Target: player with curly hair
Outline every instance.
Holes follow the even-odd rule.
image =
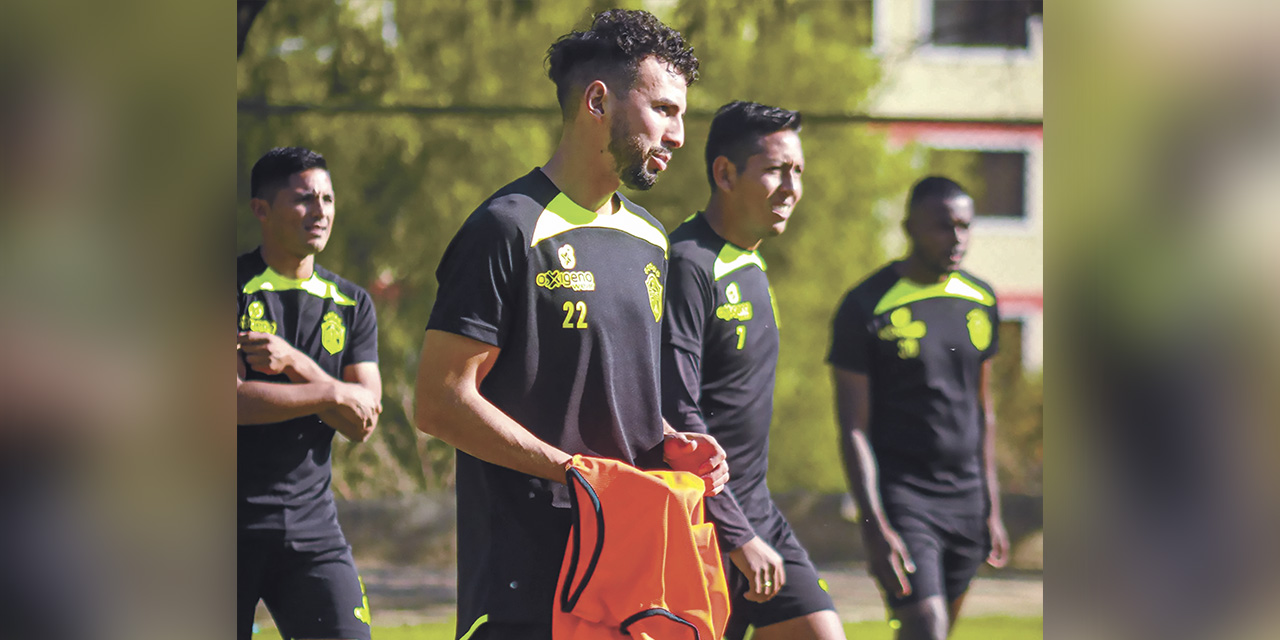
[[[458,638],[550,638],[554,591],[570,528],[569,491],[564,483],[566,465],[575,453],[613,459],[641,468],[670,468],[700,474],[710,494],[720,490],[728,476],[724,452],[709,435],[677,433],[663,422],[660,409],[660,337],[668,247],[666,231],[647,211],[615,191],[623,184],[641,190],[650,188],[683,140],[687,88],[697,77],[697,60],[681,35],[644,11],[610,10],[597,15],[589,29],[566,34],[550,47],[547,59],[563,115],[563,137],[549,162],[495,192],[470,215],[451,242],[437,269],[438,294],[427,325],[418,373],[415,420],[418,428],[457,447],[458,561]]]

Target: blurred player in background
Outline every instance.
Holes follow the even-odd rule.
[[[238,574],[237,637],[249,639],[258,600],[265,602],[284,638],[370,638],[370,615],[362,584],[338,520],[331,489],[331,445],[335,430],[353,441],[364,442],[374,430],[381,410],[381,380],[378,367],[376,314],[370,296],[358,286],[315,264],[315,255],[325,248],[334,224],[334,191],[324,158],[311,150],[296,147],[271,149],[254,165],[251,177],[251,208],[261,224],[263,245],[237,259],[238,317],[237,392],[238,447]]]
[[[879,581],[894,618],[901,623],[897,636],[900,640],[946,639],[958,616],[969,583],[984,560],[999,568],[1006,562],[1009,544],[1001,517],[995,462],[995,416],[988,386],[999,324],[995,294],[987,284],[958,267],[967,248],[974,211],[973,200],[958,184],[942,176],[921,179],[911,191],[904,228],[910,241],[910,255],[879,270],[848,293],[835,316],[829,361],[833,368],[840,436],[847,475],[862,518],[861,527],[873,576]]]
[[[663,349],[664,416],[677,430],[709,432],[725,447],[732,472],[726,493],[707,499],[707,507],[734,567],[727,570],[734,603],[726,638],[741,639],[749,626],[755,627],[753,638],[844,638],[832,600],[802,546],[770,495],[766,480],[774,382],[779,343],[778,322],[764,262],[757,250],[764,239],[781,235],[801,196],[804,159],[799,136],[802,116],[797,112],[739,100],[720,107],[712,122],[705,152],[711,196],[705,210],[692,216],[671,234],[672,245]]]
[[[669,467],[702,475],[709,494],[719,491],[728,475],[723,450],[706,433],[677,434],[661,420],[659,352],[668,245],[664,229],[648,212],[615,191],[623,184],[640,191],[651,187],[683,140],[687,88],[697,77],[698,62],[682,36],[645,11],[609,10],[596,16],[589,30],[571,32],[551,46],[547,58],[564,119],[561,142],[549,161],[496,192],[471,214],[451,242],[436,272],[440,287],[427,326],[418,373],[415,418],[418,428],[457,447],[458,541],[458,638],[550,638],[553,597],[571,523],[565,468],[574,453],[610,458],[641,468]]]

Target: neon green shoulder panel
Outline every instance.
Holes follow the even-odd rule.
[[[356,302],[339,291],[338,286],[334,283],[319,277],[314,271],[311,277],[304,280],[292,279],[279,274],[269,267],[263,273],[250,280],[241,291],[245,294],[251,294],[260,291],[276,291],[301,290],[318,297],[332,300],[336,303],[343,306],[355,306]]]
[[[573,229],[582,228],[607,228],[623,232],[650,243],[662,249],[665,256],[668,251],[668,242],[665,233],[625,207],[613,215],[599,215],[585,209],[571,200],[561,192],[549,203],[537,220],[530,246],[535,246],[542,241]]]
[[[872,313],[878,315],[891,309],[921,300],[940,297],[951,297],[972,300],[986,306],[994,306],[995,297],[968,278],[958,273],[952,273],[944,282],[928,285],[923,285],[913,282],[906,278],[900,278],[881,299]]]
[[[726,242],[718,254],[713,266],[713,278],[717,281],[723,277],[739,269],[752,265],[756,265],[763,271],[767,271],[767,266],[758,251],[747,251],[730,243]]]

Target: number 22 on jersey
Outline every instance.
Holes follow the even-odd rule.
[[[588,328],[588,324],[586,319],[587,311],[587,306],[585,301],[577,301],[576,304],[571,301],[566,301],[562,308],[565,313],[565,317],[561,327],[571,329],[573,328],[582,329]],[[578,316],[575,324],[573,317],[575,311],[577,311]]]

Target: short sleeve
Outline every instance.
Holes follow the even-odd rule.
[[[668,347],[673,346],[699,356],[703,353],[703,343],[705,326],[714,303],[713,290],[708,273],[689,260],[682,257],[673,257],[669,264],[667,282],[667,308],[663,325],[663,341]]]
[[[525,267],[525,249],[521,233],[515,225],[496,216],[488,209],[480,209],[471,215],[448,246],[436,272],[438,284],[437,296],[426,328],[457,334],[491,345],[502,347],[511,324],[512,308],[516,301],[514,290]]]
[[[991,327],[991,342],[987,349],[983,354],[982,358],[984,361],[996,355],[999,350],[999,339],[1000,317],[998,309],[998,300],[991,305],[989,312]]]
[[[854,292],[850,292],[844,299],[836,313],[833,321],[831,346],[828,356],[828,362],[836,367],[858,373],[868,373],[870,368],[871,340],[869,325],[870,319],[855,297]]]
[[[351,332],[347,354],[347,365],[367,362],[378,363],[378,342],[376,310],[370,296],[365,291],[360,290],[357,295],[356,313]]]

